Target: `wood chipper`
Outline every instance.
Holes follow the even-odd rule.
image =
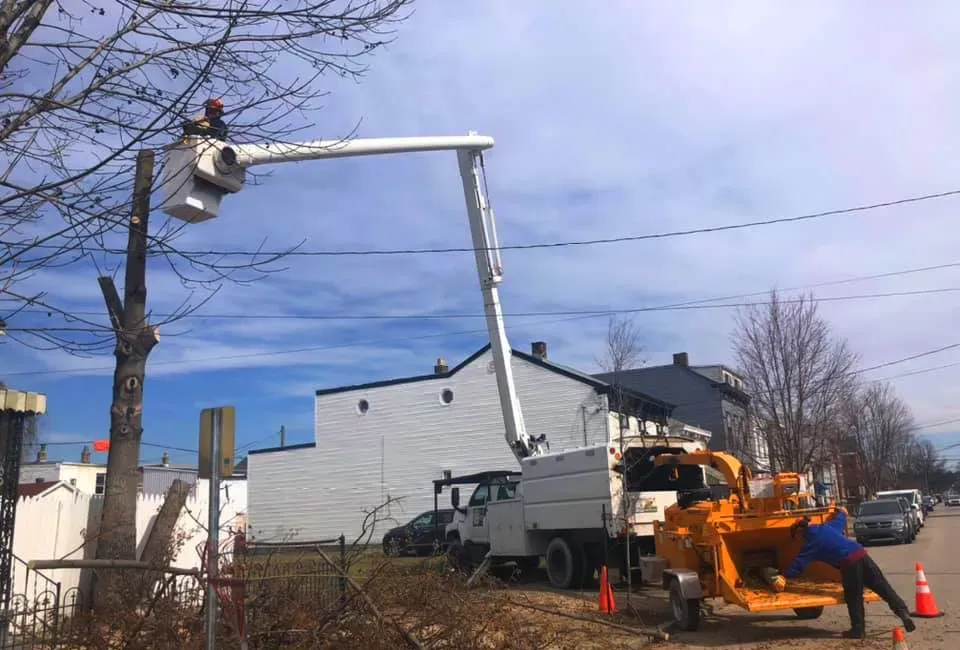
[[[717,597],[752,612],[793,610],[800,619],[811,620],[820,617],[825,606],[844,604],[840,572],[825,564],[814,561],[800,578],[785,580],[782,575],[803,546],[802,537],[791,535],[791,526],[807,516],[813,526],[828,521],[838,508],[834,505],[818,508],[799,474],[781,473],[768,478],[753,478],[749,470],[730,454],[716,452],[661,455],[654,460],[656,465],[696,465],[710,467],[722,474],[727,484],[691,493],[680,493],[677,504],[666,509],[663,522],[655,522],[655,550],[663,565],[663,587],[668,590],[675,619],[680,628],[691,631],[699,625],[702,601]],[[876,594],[866,590],[865,602],[880,600]]]

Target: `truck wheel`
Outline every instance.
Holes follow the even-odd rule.
[[[698,628],[700,621],[700,599],[686,599],[682,592],[679,581],[675,579],[671,581],[669,589],[669,598],[675,621],[680,629],[686,631],[694,631]]]
[[[563,589],[568,589],[579,584],[582,578],[583,555],[579,548],[570,544],[567,540],[561,537],[555,537],[548,545],[546,552],[546,566],[548,578],[552,586]]]
[[[459,540],[452,540],[447,549],[447,558],[448,562],[453,569],[460,572],[469,572],[471,565],[468,552]]]
[[[822,614],[824,610],[824,606],[817,606],[813,607],[795,608],[794,611],[797,617],[802,620],[814,620],[819,618]]]

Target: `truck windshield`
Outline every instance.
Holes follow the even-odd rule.
[[[653,460],[656,456],[666,453],[678,454],[685,453],[685,449],[666,447],[649,447],[627,449],[624,456],[624,464],[626,475],[626,487],[628,491],[663,491],[672,492],[699,490],[707,488],[702,466],[684,465],[673,467],[660,466],[655,468]]]
[[[877,501],[864,503],[860,506],[858,516],[863,516],[884,515],[897,514],[901,512],[901,506],[897,501],[893,500],[887,501]]]

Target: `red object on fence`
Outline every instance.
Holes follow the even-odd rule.
[[[107,440],[95,440],[93,446],[95,452],[102,453],[109,452],[110,448],[110,442],[107,438]]]

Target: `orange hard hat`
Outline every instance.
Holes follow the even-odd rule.
[[[206,103],[207,108],[215,108],[222,111],[224,109],[224,105],[223,101],[219,98],[210,98]]]

